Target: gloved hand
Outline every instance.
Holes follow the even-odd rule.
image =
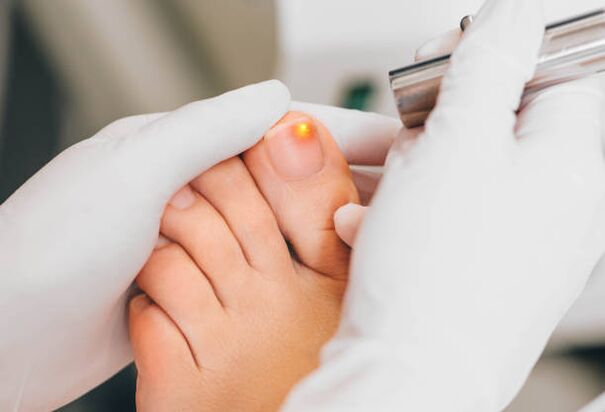
[[[605,319],[603,315],[602,304],[605,293],[605,262],[601,261],[594,270],[584,291],[557,327],[548,345],[550,351],[564,351],[574,347],[599,344],[605,342]],[[367,206],[351,204],[339,209],[335,216],[335,227],[342,240],[352,246],[359,228],[367,211]],[[415,61],[423,61],[451,53],[459,42],[463,33],[458,27],[430,40],[417,50],[415,57]],[[359,190],[367,204],[373,196],[382,176],[381,169],[357,171],[353,169],[354,175]],[[365,133],[359,136],[357,144],[361,146],[367,146],[370,153],[384,150],[384,132],[381,140],[374,134]],[[423,127],[418,129],[401,130],[400,134],[405,133],[409,135],[401,138],[412,139],[423,131]],[[600,89],[605,91],[605,73],[598,76],[600,83]],[[383,116],[380,119],[384,128],[388,123],[388,118]],[[349,122],[355,127],[358,122],[357,117]],[[601,131],[601,140],[605,141],[605,130]],[[379,142],[376,147],[369,147],[375,142]],[[369,138],[367,142],[360,141],[366,137]]]
[[[321,368],[295,389],[285,407],[285,411],[494,411],[503,409],[520,388],[560,319],[575,299],[605,248],[605,175],[600,138],[601,91],[591,79],[548,89],[530,100],[517,113],[524,84],[532,77],[543,33],[542,4],[536,0],[489,0],[457,49],[442,86],[438,104],[418,141],[401,138],[392,149],[383,180],[356,241],[350,281],[341,326],[334,340],[324,349]]]
[[[244,88],[210,100],[193,103],[171,113],[132,117],[115,122],[94,136],[63,152],[33,177],[0,207],[0,405],[2,411],[35,411],[55,409],[103,381],[128,363],[131,358],[124,312],[127,289],[151,252],[158,235],[160,217],[169,198],[181,187],[209,167],[252,146],[289,109],[289,95],[284,86],[275,81]]]

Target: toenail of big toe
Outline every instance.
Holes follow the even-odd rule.
[[[285,180],[296,180],[308,178],[323,169],[324,159],[318,128],[311,118],[303,115],[280,123],[270,130],[265,137],[266,149],[277,174]]]

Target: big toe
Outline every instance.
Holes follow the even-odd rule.
[[[350,248],[340,239],[335,230],[333,217],[338,208],[348,203],[358,203],[359,199],[347,162],[327,129],[317,120],[303,113],[291,112],[270,131],[260,143],[244,154],[244,160],[254,179],[275,213],[280,229],[293,248],[297,258],[303,264],[320,273],[338,278],[347,276],[350,253]]]

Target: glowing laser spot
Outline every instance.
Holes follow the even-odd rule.
[[[310,123],[306,122],[302,122],[302,123],[297,124],[294,129],[294,132],[297,137],[301,139],[306,139],[312,136],[313,132],[313,127]]]

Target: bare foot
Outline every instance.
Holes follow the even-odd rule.
[[[146,294],[132,299],[130,311],[130,331],[138,370],[137,407],[141,410],[176,411],[200,410],[223,411],[277,411],[292,386],[318,366],[319,349],[335,332],[348,273],[349,249],[335,234],[332,216],[339,206],[359,200],[346,163],[326,129],[312,119],[300,113],[292,113],[282,120],[261,143],[244,155],[244,161],[234,157],[202,175],[175,196],[163,216],[161,231],[172,242],[155,251],[136,281]]]

